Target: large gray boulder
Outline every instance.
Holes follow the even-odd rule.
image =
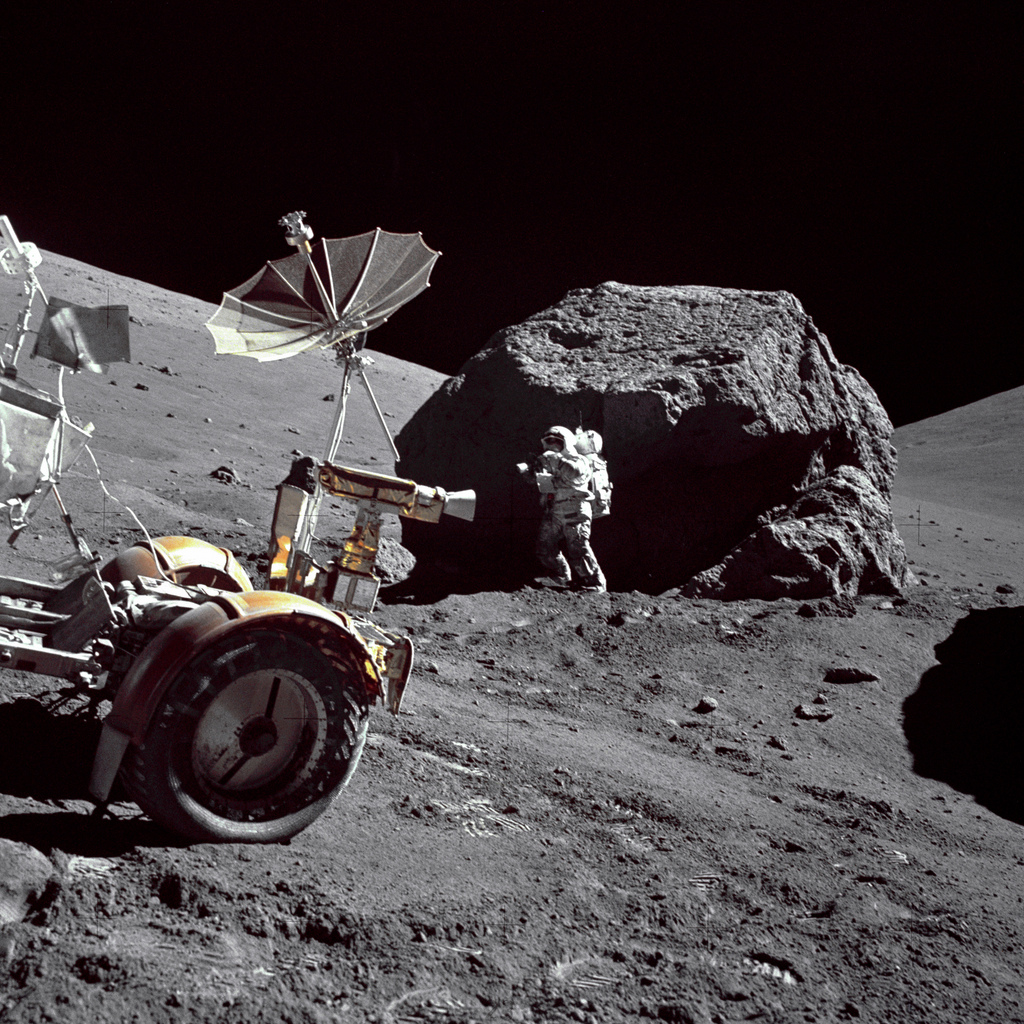
[[[397,437],[401,474],[426,484],[478,490],[477,520],[471,525],[444,518],[439,525],[404,524],[403,541],[418,557],[467,572],[514,580],[538,572],[532,549],[540,511],[535,488],[513,468],[538,450],[541,433],[553,424],[597,429],[603,436],[614,491],[611,515],[594,523],[593,545],[613,588],[659,592],[679,586],[694,596],[777,598],[898,591],[908,580],[904,548],[891,518],[890,491],[896,466],[891,423],[873,390],[855,369],[838,363],[826,339],[793,295],[706,287],[641,287],[611,283],[572,291],[557,305],[498,333],[421,407]]]

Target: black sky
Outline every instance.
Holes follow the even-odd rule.
[[[899,425],[1024,383],[1016,311],[1019,282],[1020,5],[1013,3],[503,3],[493,2],[250,5],[94,4],[72,16],[64,5],[42,3],[3,16],[8,43],[0,205],[24,240],[95,265],[215,302],[269,259],[289,254],[277,219],[300,208],[319,235],[339,237],[369,230],[420,231],[442,253],[429,289],[373,335],[371,346],[451,373],[497,330],[557,302],[567,290],[613,280],[637,284],[701,284],[792,291],[829,337],[839,358],[861,369]]]

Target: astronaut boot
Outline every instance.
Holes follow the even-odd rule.
[[[607,591],[605,576],[598,568],[597,572],[588,574],[580,577],[573,583],[573,589],[579,592],[588,592],[603,593]]]
[[[561,578],[552,574],[534,578],[534,585],[538,587],[556,589],[570,589],[572,585],[570,577]]]
[[[536,579],[538,585],[568,589],[572,582],[572,575],[569,564],[562,552],[546,550],[538,546],[538,553],[539,558],[548,575]]]

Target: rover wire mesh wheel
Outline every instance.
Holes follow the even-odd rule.
[[[303,638],[272,628],[255,627],[235,631],[215,642],[184,667],[166,691],[141,744],[127,751],[121,774],[130,797],[156,822],[197,841],[272,842],[284,840],[305,828],[326,809],[354,772],[367,737],[369,702],[354,657],[347,673]]]

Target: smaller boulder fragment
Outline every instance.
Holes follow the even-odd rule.
[[[54,874],[54,868],[46,856],[32,846],[22,843],[0,838],[0,925],[21,922],[43,895]]]
[[[405,581],[414,571],[416,564],[416,557],[397,541],[386,537],[381,537],[374,569],[384,585],[393,585]]]
[[[226,484],[241,484],[241,478],[233,468],[226,466],[219,466],[208,475],[212,478]]]
[[[805,705],[799,705],[794,709],[794,713],[799,719],[808,720],[826,721],[834,716],[833,710],[825,706]]]

